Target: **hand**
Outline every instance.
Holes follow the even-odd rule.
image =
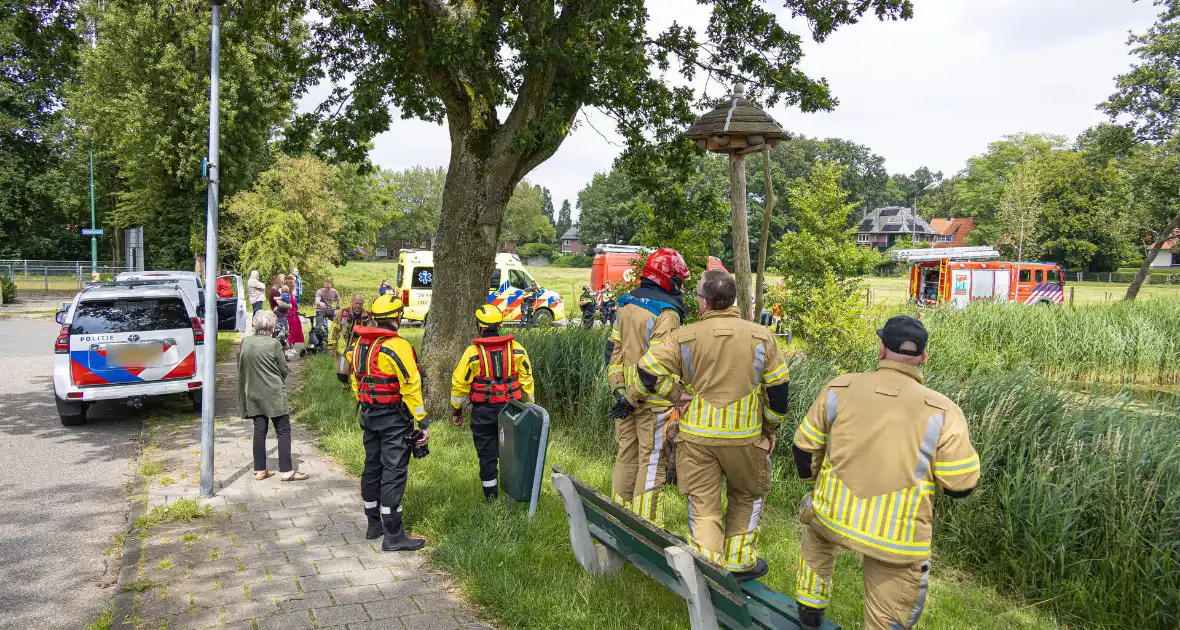
[[[694,398],[695,397],[687,393],[683,393],[679,398],[676,405],[683,413],[691,403]]]
[[[415,445],[421,446],[427,444],[429,440],[429,429],[420,429],[421,436],[419,440],[415,442]]]
[[[461,427],[464,425],[464,421],[461,409],[455,409],[451,416],[451,422],[454,426]]]
[[[621,398],[610,408],[610,417],[617,420],[625,418],[633,412],[635,408],[626,398]]]
[[[778,436],[774,435],[769,436],[769,441],[768,456],[773,454],[777,444],[777,437]]]

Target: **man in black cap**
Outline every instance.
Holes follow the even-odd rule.
[[[837,551],[842,547],[864,556],[864,630],[913,629],[925,606],[929,575],[934,496],[939,489],[952,498],[966,497],[977,485],[980,477],[979,458],[971,443],[966,420],[960,408],[947,397],[924,386],[920,366],[926,359],[927,332],[919,320],[897,315],[877,331],[882,343],[876,372],[840,375],[823,388],[794,435],[794,460],[801,479],[815,482],[814,490],[803,499],[800,512],[804,532],[795,594],[804,630],[820,629],[830,599]]]

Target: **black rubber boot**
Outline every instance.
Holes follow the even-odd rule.
[[[483,491],[486,503],[491,503],[495,502],[498,498],[498,488],[494,486],[492,487],[484,487]]]
[[[404,532],[402,518],[400,513],[395,513],[391,515],[383,515],[385,534],[382,546],[382,551],[411,551],[420,549],[426,544],[424,539],[410,537]]]
[[[823,624],[824,610],[810,607],[800,603],[798,607],[799,618],[802,625],[802,630],[821,630]]]
[[[768,574],[769,570],[767,562],[762,558],[758,558],[755,565],[751,569],[744,571],[732,572],[737,581],[745,581],[758,579]]]
[[[373,508],[365,508],[364,512],[367,518],[367,529],[365,535],[366,539],[370,540],[374,540],[382,536],[384,531],[378,506]]]

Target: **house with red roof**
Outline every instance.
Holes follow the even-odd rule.
[[[954,218],[934,218],[930,224],[937,233],[934,239],[933,248],[954,248],[967,246],[967,235],[976,228],[975,218]]]
[[[1166,241],[1156,257],[1152,262],[1151,268],[1155,269],[1160,268],[1169,268],[1180,267],[1180,259],[1175,254],[1175,250],[1178,243],[1180,243],[1180,235],[1168,241]]]

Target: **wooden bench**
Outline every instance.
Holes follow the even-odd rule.
[[[640,518],[605,495],[557,467],[553,467],[552,483],[562,499],[569,518],[571,543],[578,562],[592,576],[620,571],[629,562],[642,572],[666,586],[687,602],[692,630],[714,630],[720,627],[736,630],[799,630],[800,626],[795,601],[756,580],[738,582],[727,569],[697,553],[678,538]],[[825,619],[823,630],[841,630],[837,624]]]

